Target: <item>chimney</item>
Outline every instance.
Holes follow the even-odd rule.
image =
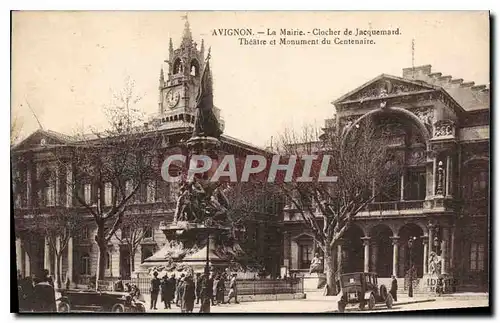
[[[403,68],[403,78],[412,79],[423,79],[425,75],[426,76],[430,74],[432,66],[430,65],[421,65],[423,66],[418,66],[406,68]]]
[[[441,85],[446,85],[452,80],[452,76],[448,75],[444,76],[442,76],[438,78],[438,83]]]
[[[476,85],[474,86],[473,86],[470,88],[474,91],[482,91],[486,89],[486,85]]]
[[[466,82],[464,83],[463,83],[459,86],[463,88],[468,88],[474,86],[475,82]]]
[[[450,85],[455,88],[461,87],[459,86],[463,83],[463,79],[453,79],[450,81]]]

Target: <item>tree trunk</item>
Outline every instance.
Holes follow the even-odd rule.
[[[337,289],[335,277],[334,258],[332,254],[331,248],[330,248],[328,243],[326,249],[325,247],[324,258],[324,270],[326,277],[327,295],[336,295],[337,293]]]
[[[107,251],[107,242],[104,235],[104,226],[102,225],[98,225],[97,233],[95,239],[99,249],[98,266],[97,270],[96,279],[97,281],[103,279],[105,274],[106,257]]]
[[[132,274],[134,271],[134,266],[135,250],[134,248],[130,248],[129,258],[130,274],[130,279],[132,278]]]
[[[61,288],[62,286],[62,277],[61,279],[62,271],[62,252],[58,252],[60,253],[56,253],[55,273],[55,284],[56,288]]]

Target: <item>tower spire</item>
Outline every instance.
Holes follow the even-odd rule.
[[[165,80],[164,77],[164,71],[162,67],[160,71],[159,84],[159,86],[161,89],[164,85]]]
[[[186,43],[184,42],[190,43],[192,40],[192,36],[188,19],[188,14],[181,16],[183,17],[181,18],[185,20],[185,22],[183,34],[182,43]]]

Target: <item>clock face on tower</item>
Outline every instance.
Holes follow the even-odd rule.
[[[180,99],[180,90],[178,89],[170,89],[167,93],[165,97],[166,102],[169,108],[174,108],[179,103]]]

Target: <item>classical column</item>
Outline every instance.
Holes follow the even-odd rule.
[[[451,157],[448,155],[447,154],[446,161],[446,173],[445,177],[446,185],[446,191],[445,195],[448,196],[450,196],[450,187],[451,175]]]
[[[58,165],[56,165],[55,170],[55,176],[54,201],[54,205],[56,205],[56,206],[61,204],[60,201],[60,187],[59,174],[60,174]]]
[[[16,238],[16,271],[18,270],[22,273],[23,270],[22,265],[22,257],[23,253],[21,240],[20,238]]]
[[[48,238],[46,236],[44,243],[44,269],[48,269],[50,273],[51,267],[50,250]]]
[[[70,237],[68,241],[67,248],[68,255],[67,256],[68,265],[67,268],[67,277],[69,277],[70,281],[73,282],[73,237]]]
[[[378,247],[377,243],[374,242],[372,245],[371,260],[371,265],[372,271],[376,271],[377,267],[378,248]]]
[[[362,239],[364,247],[364,270],[365,272],[369,272],[369,264],[370,260],[369,256],[370,242],[370,237],[363,237]]]
[[[455,243],[455,234],[456,228],[454,224],[451,229],[450,247],[449,264],[450,268],[453,268],[454,262]]]
[[[56,244],[55,249],[56,247],[56,252],[54,252],[54,276],[53,278],[56,285],[56,286],[60,288],[62,286],[58,286],[58,283],[57,278],[60,274],[61,267],[57,260],[57,253],[61,252],[60,251],[60,236],[56,237]]]
[[[397,277],[398,261],[398,257],[399,249],[398,251],[399,236],[393,236],[392,238],[391,236],[393,247],[393,267],[392,272],[393,276]]]
[[[337,271],[341,272],[342,268],[342,242],[340,239],[337,245]]]
[[[26,251],[25,254],[25,269],[25,276],[30,276],[31,274],[30,260],[31,260],[29,255]]]
[[[437,158],[435,155],[433,158],[433,175],[432,190],[432,194],[433,196],[436,195],[436,191],[437,173]]]
[[[443,235],[442,240],[441,255],[442,261],[441,270],[441,274],[447,274],[448,268],[447,269],[448,252],[447,247],[449,236],[449,231],[448,227],[443,227],[443,231],[442,229]]]
[[[29,208],[32,204],[32,175],[31,164],[28,164],[26,176],[27,187],[26,194],[26,199],[27,205]]]
[[[425,236],[422,238],[423,246],[423,273],[425,276],[428,272],[428,257],[429,259],[428,251],[428,247],[429,241],[427,236]]]
[[[403,201],[404,199],[404,191],[405,179],[404,172],[401,176],[400,187],[400,200]]]
[[[434,224],[430,222],[428,224],[428,245],[429,255],[432,251],[433,253],[434,233]]]

